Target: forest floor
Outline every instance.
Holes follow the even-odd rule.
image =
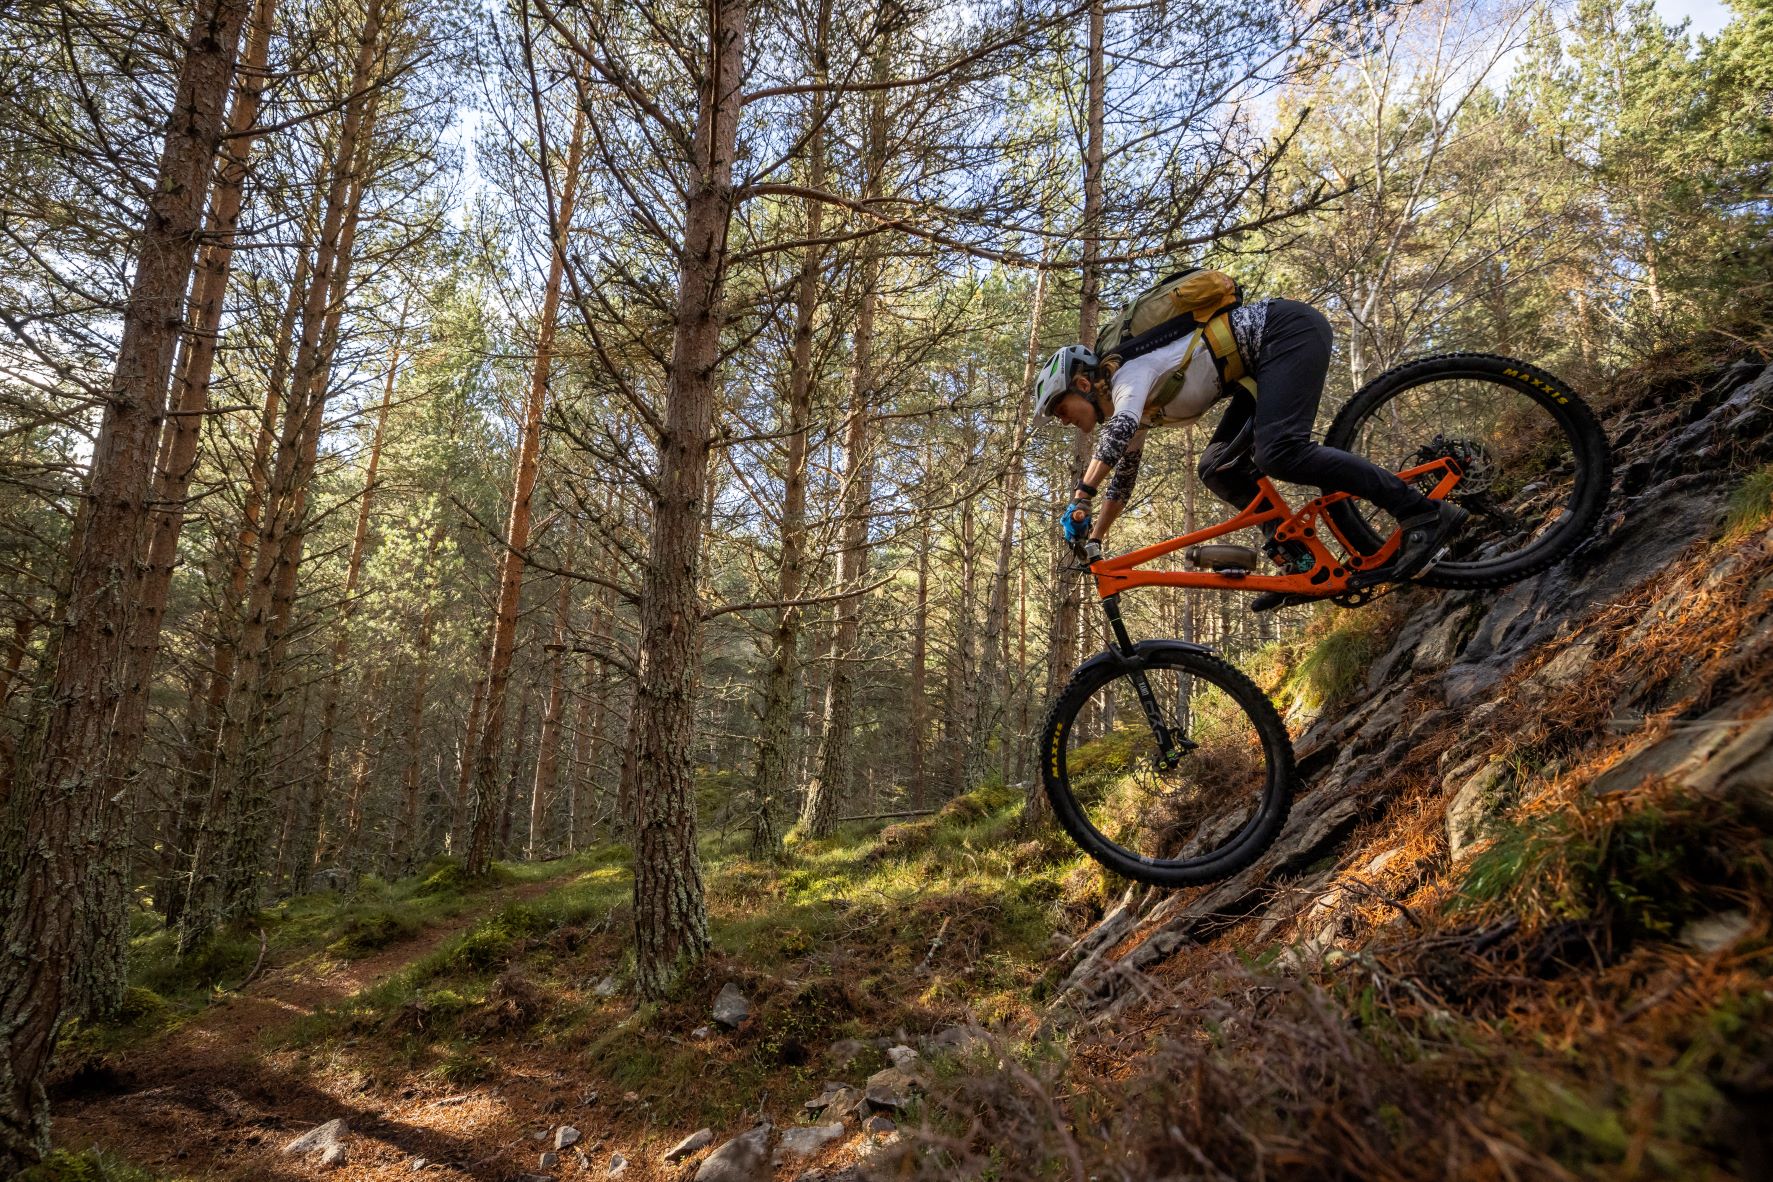
[[[493,883],[471,884],[447,861],[406,880],[293,899],[184,962],[150,911],[138,916],[130,994],[116,1023],[71,1032],[63,1046],[53,1133],[68,1153],[31,1182],[320,1178],[319,1162],[282,1149],[324,1121],[348,1122],[341,1179],[632,1179],[859,1182],[862,1177],[1368,1180],[1773,1179],[1773,499],[1773,371],[1761,364],[1656,375],[1620,401],[1609,424],[1621,470],[1620,504],[1590,554],[1503,594],[1408,592],[1347,614],[1327,608],[1308,630],[1249,663],[1289,712],[1303,783],[1280,841],[1228,881],[1181,892],[1140,891],[1101,872],[1050,825],[1024,826],[1021,787],[991,783],[913,821],[850,823],[826,841],[792,843],[781,865],[747,859],[741,836],[708,833],[702,847],[713,949],[667,1003],[640,1002],[631,987],[629,851],[607,844],[559,862],[501,867]],[[725,1175],[701,1172],[762,1120],[809,1151]],[[744,1018],[716,1021],[717,998],[736,990],[747,1002]],[[707,817],[731,788],[718,774],[702,786]],[[271,967],[239,992],[259,949],[261,922]],[[666,1150],[704,1128],[710,1141],[672,1162]],[[1092,756],[1115,776],[1112,735]],[[563,1125],[580,1139],[545,1162]]]
[[[715,1145],[765,1118],[780,1125],[816,1117],[802,1106],[832,1081],[858,1085],[886,1065],[888,1048],[976,1022],[1030,1028],[1040,1020],[1034,997],[1056,940],[1052,919],[1073,899],[1080,922],[1099,911],[1100,875],[1057,836],[1015,841],[1020,792],[997,786],[949,803],[941,815],[897,825],[853,824],[828,841],[801,845],[787,868],[752,862],[712,840],[705,845],[714,949],[702,971],[667,1005],[638,1004],[631,993],[626,849],[608,846],[546,866],[549,878],[465,894],[449,916],[376,948],[374,917],[400,897],[415,897],[415,880],[304,901],[304,926],[239,993],[187,991],[183,1007],[155,996],[128,1009],[131,1021],[75,1035],[56,1091],[56,1144],[103,1153],[117,1178],[196,1179],[405,1179],[419,1167],[437,1178],[604,1177],[619,1153],[627,1179],[682,1178],[698,1163],[663,1163],[664,1151],[703,1126],[716,1130]],[[338,1170],[281,1151],[298,1134],[338,1117],[349,1125],[348,1162]],[[713,998],[730,981],[748,998],[752,1016],[730,1031],[712,1019]],[[583,1133],[554,1169],[538,1164],[561,1124]],[[789,1178],[858,1147],[828,1146],[783,1164]],[[244,977],[257,937],[247,932],[228,961],[228,979]]]

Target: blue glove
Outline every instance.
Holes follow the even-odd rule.
[[[1088,536],[1093,520],[1088,502],[1080,499],[1070,503],[1063,512],[1061,520],[1064,535],[1068,543],[1076,544],[1085,540]]]

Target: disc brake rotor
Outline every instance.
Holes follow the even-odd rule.
[[[1497,476],[1497,467],[1487,449],[1475,440],[1453,439],[1437,434],[1432,441],[1417,450],[1413,462],[1418,465],[1449,459],[1458,465],[1461,476],[1452,494],[1456,500],[1482,495],[1491,489]],[[1442,479],[1436,472],[1418,478],[1418,485],[1426,484],[1425,492],[1430,491]]]

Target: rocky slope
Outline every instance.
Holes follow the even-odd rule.
[[[1070,1177],[1773,1177],[1766,1131],[1773,1108],[1769,924],[1773,889],[1773,537],[1765,507],[1773,448],[1773,367],[1756,354],[1718,366],[1634,378],[1601,407],[1615,451],[1616,485],[1598,533],[1565,563],[1500,593],[1409,591],[1362,609],[1379,644],[1353,702],[1293,722],[1302,786],[1281,841],[1255,865],[1225,882],[1185,893],[1129,889],[1053,965],[1044,1028],[1066,1063],[1043,1081],[980,1076],[933,1100],[945,1167],[919,1166],[923,1177],[982,1166]],[[1068,1096],[1077,1117],[1059,1132],[1027,1113]],[[953,1138],[960,1111],[969,1112],[973,1137]]]

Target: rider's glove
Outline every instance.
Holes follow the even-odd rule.
[[[1088,536],[1093,520],[1088,502],[1080,498],[1071,502],[1063,512],[1061,522],[1067,542],[1074,544],[1084,541]]]

